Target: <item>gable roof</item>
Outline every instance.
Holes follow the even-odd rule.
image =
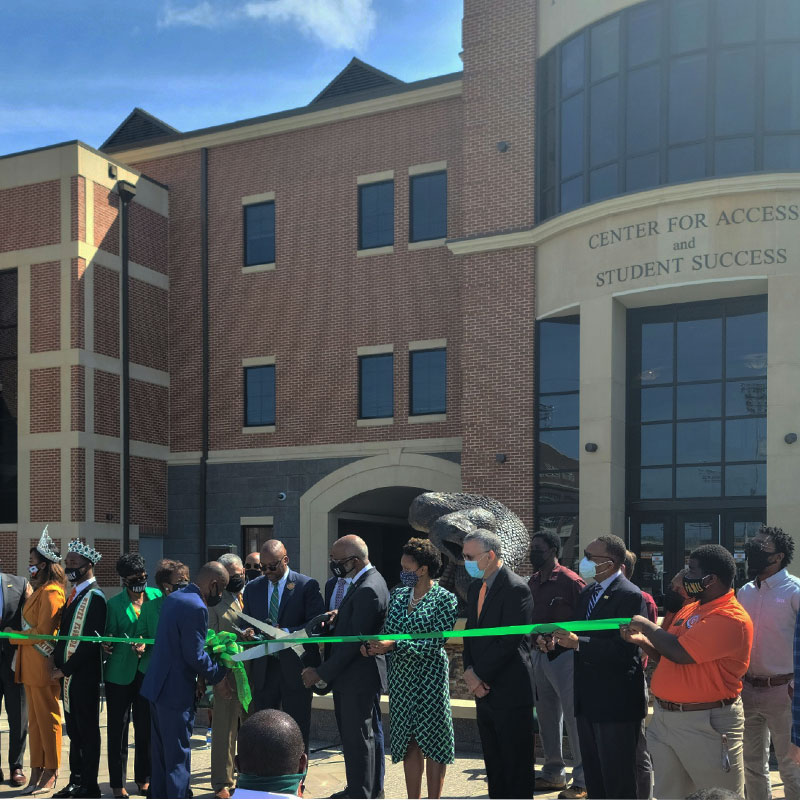
[[[377,69],[355,57],[353,57],[349,63],[309,104],[310,105],[341,96],[381,87],[402,86],[404,82],[388,74]]]
[[[100,147],[102,149],[135,143],[178,133],[178,130],[140,108],[135,107],[125,119]]]

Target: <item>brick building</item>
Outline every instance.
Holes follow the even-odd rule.
[[[322,579],[330,541],[346,530],[364,534],[379,566],[391,573],[408,530],[404,518],[411,498],[422,490],[487,492],[510,506],[527,522],[560,531],[571,561],[585,539],[610,530],[625,536],[642,557],[641,581],[657,593],[694,542],[723,541],[737,553],[759,522],[792,526],[800,468],[788,434],[797,427],[798,329],[792,305],[800,294],[797,229],[800,110],[784,83],[800,51],[800,18],[787,0],[736,3],[732,0],[595,0],[575,13],[576,2],[464,0],[462,72],[407,84],[355,59],[308,106],[184,134],[137,108],[97,151],[77,142],[0,158],[0,364],[3,386],[1,569],[22,570],[29,542],[47,522],[57,538],[84,535],[106,554],[106,571],[123,545],[123,519],[128,518],[131,547],[199,563],[232,545],[245,554],[273,534],[286,542],[294,566]],[[766,406],[766,378],[781,394]]]

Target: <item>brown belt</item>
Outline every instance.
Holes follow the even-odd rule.
[[[700,703],[676,703],[660,699],[656,697],[655,699],[663,710],[668,711],[698,711],[724,707],[734,704],[739,696],[733,698],[710,702]]]
[[[754,687],[760,688],[780,686],[788,683],[794,679],[794,673],[764,677],[745,675],[744,680]]]

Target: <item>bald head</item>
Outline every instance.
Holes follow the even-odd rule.
[[[367,564],[369,560],[369,556],[367,544],[362,538],[354,534],[350,534],[342,537],[335,541],[333,545],[332,552],[341,550],[343,554],[356,556]]]
[[[206,605],[214,605],[222,595],[223,591],[227,585],[229,578],[229,574],[225,566],[217,561],[211,561],[202,566],[195,577],[194,582],[200,590]]]
[[[269,539],[262,546],[260,555],[262,567],[265,575],[270,582],[274,583],[278,583],[287,572],[289,560],[285,546],[280,540],[274,539]]]

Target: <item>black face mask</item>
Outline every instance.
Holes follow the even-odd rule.
[[[536,570],[542,567],[548,559],[547,553],[539,551],[532,550],[530,554],[530,560],[532,565]]]
[[[219,604],[222,599],[222,595],[223,594],[219,593],[214,595],[209,595],[206,601],[206,605],[210,608],[215,606]]]
[[[676,613],[683,607],[685,600],[683,596],[678,592],[670,587],[665,591],[663,601],[664,608],[666,612]]]
[[[703,581],[707,575],[699,579],[691,579],[686,576],[683,577],[684,588],[688,596],[694,600],[699,599],[708,587],[703,585]]]
[[[227,591],[233,594],[237,594],[242,591],[245,584],[244,577],[240,575],[235,575],[230,577],[229,581],[226,587]]]
[[[349,558],[340,562],[332,559],[329,563],[329,567],[332,574],[338,579],[345,578],[348,573],[348,570],[345,565],[353,559]]]
[[[81,579],[85,575],[89,568],[90,567],[86,566],[81,568],[68,569],[64,572],[66,572],[66,576],[71,583],[76,584],[80,583]]]
[[[147,584],[145,579],[139,582],[126,584],[126,587],[133,593],[141,593],[145,591]]]
[[[189,581],[182,581],[184,582],[179,582],[171,585],[173,591],[177,591],[182,589],[189,585]]]
[[[245,570],[245,574],[246,582],[249,582],[258,578],[261,577],[262,573],[260,569],[253,568]]]
[[[757,575],[770,566],[770,558],[775,554],[766,552],[756,545],[749,543],[745,548],[748,570],[748,574],[752,576]]]

